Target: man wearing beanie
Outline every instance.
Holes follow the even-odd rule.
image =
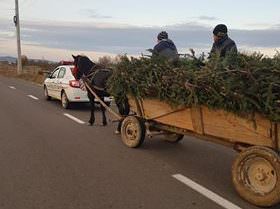
[[[216,26],[213,31],[213,36],[214,42],[210,53],[210,57],[214,54],[218,54],[218,56],[223,57],[224,57],[229,53],[237,54],[237,49],[236,45],[234,41],[228,37],[228,31],[227,26],[223,24],[220,24]]]
[[[168,38],[168,33],[165,31],[163,31],[159,33],[157,37],[157,42],[159,42],[155,45],[153,51],[152,49],[153,56],[161,56],[166,58],[171,61],[176,61],[178,58],[178,54],[177,49],[173,41]]]

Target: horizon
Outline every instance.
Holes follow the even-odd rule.
[[[115,2],[111,0],[99,1],[82,0],[79,2],[62,0],[58,2],[53,0],[19,0],[20,10],[22,53],[28,57],[36,59],[46,59],[56,61],[63,59],[71,59],[71,54],[84,54],[94,59],[104,55],[113,56],[120,54],[125,54],[136,56],[146,53],[146,48],[151,48],[155,45],[157,33],[165,29],[177,46],[179,53],[187,53],[190,47],[199,53],[203,52],[208,53],[212,45],[212,31],[214,26],[220,23],[226,23],[229,29],[229,35],[237,44],[239,51],[251,52],[256,51],[271,56],[280,48],[280,16],[276,9],[280,7],[280,2],[275,0],[261,1],[254,1],[254,9],[250,3],[238,0],[233,3],[218,0],[198,2],[174,0],[170,5],[163,4],[157,0],[150,2],[146,0],[139,2],[133,2],[126,0]],[[1,14],[0,19],[0,55],[16,56],[16,40],[14,23],[12,22],[14,3],[7,0],[1,0],[0,5]],[[266,17],[265,22],[262,16]]]

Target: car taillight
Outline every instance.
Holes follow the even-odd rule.
[[[73,65],[75,63],[72,61],[60,61],[60,65]]]
[[[80,84],[79,81],[75,80],[71,80],[70,82],[69,80],[69,85],[74,88],[80,88]]]

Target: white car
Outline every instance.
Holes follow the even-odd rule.
[[[83,91],[80,87],[80,83],[74,77],[72,73],[73,68],[75,67],[72,65],[61,65],[51,72],[49,76],[45,79],[44,84],[44,94],[46,99],[49,100],[52,98],[56,99],[61,100],[62,107],[66,109],[69,108],[70,103],[75,102],[89,102],[89,99],[87,95],[87,91]]]

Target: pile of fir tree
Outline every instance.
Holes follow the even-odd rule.
[[[122,100],[129,94],[139,98],[155,98],[168,103],[173,106],[184,105],[189,107],[196,105],[205,105],[211,108],[218,109],[223,109],[241,115],[251,115],[257,112],[260,113],[269,119],[276,122],[280,122],[280,55],[278,52],[272,59],[256,53],[251,55],[240,54],[236,55],[230,54],[225,58],[213,57],[206,62],[203,55],[198,58],[193,55],[190,57],[184,58],[175,63],[171,63],[165,60],[158,58],[134,58],[122,57],[119,63],[115,65],[113,74],[108,83],[109,92],[114,96]]]

